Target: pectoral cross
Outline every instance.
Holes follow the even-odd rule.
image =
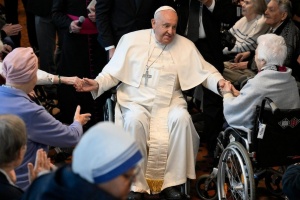
[[[149,75],[148,69],[147,69],[145,74],[143,74],[143,77],[145,77],[145,86],[147,86],[148,78],[152,78],[152,75]]]

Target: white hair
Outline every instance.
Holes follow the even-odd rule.
[[[264,65],[277,65],[282,66],[284,62],[287,55],[287,49],[285,41],[283,37],[273,34],[265,34],[260,36],[259,36],[257,40],[258,44],[256,51],[257,51],[257,59],[262,60],[263,60],[267,63]]]

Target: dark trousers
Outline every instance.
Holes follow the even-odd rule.
[[[212,154],[216,146],[218,136],[222,128],[224,120],[223,111],[223,100],[221,96],[216,94],[203,86],[203,99],[202,106],[203,104],[204,124],[204,133],[206,138],[208,150],[209,154]],[[213,65],[222,74],[224,67],[222,60],[222,49],[218,49],[214,46],[210,45],[209,41],[205,39],[200,39],[195,42],[195,45],[206,61]],[[201,85],[196,87],[202,87]]]

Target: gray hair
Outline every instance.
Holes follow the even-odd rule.
[[[21,148],[26,145],[27,140],[26,127],[24,121],[19,117],[15,115],[6,114],[4,115],[0,115],[0,167],[4,166],[10,163],[18,158]]]
[[[291,0],[271,0],[277,2],[278,5],[281,12],[287,12],[287,16],[288,18],[292,18],[292,5],[290,1]]]
[[[287,55],[287,49],[285,41],[283,37],[275,34],[266,34],[259,36],[257,40],[258,44],[256,51],[257,55],[257,59],[262,60],[263,60],[267,63],[264,65],[277,65],[282,66]]]

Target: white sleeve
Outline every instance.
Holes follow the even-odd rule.
[[[38,69],[37,74],[37,81],[36,85],[52,85],[54,80],[54,75]]]
[[[94,99],[95,99],[105,92],[106,91],[113,87],[117,85],[120,81],[109,74],[105,72],[101,72],[96,78],[95,81],[97,81],[98,85],[99,85],[98,90],[92,91],[91,92],[92,95]]]

